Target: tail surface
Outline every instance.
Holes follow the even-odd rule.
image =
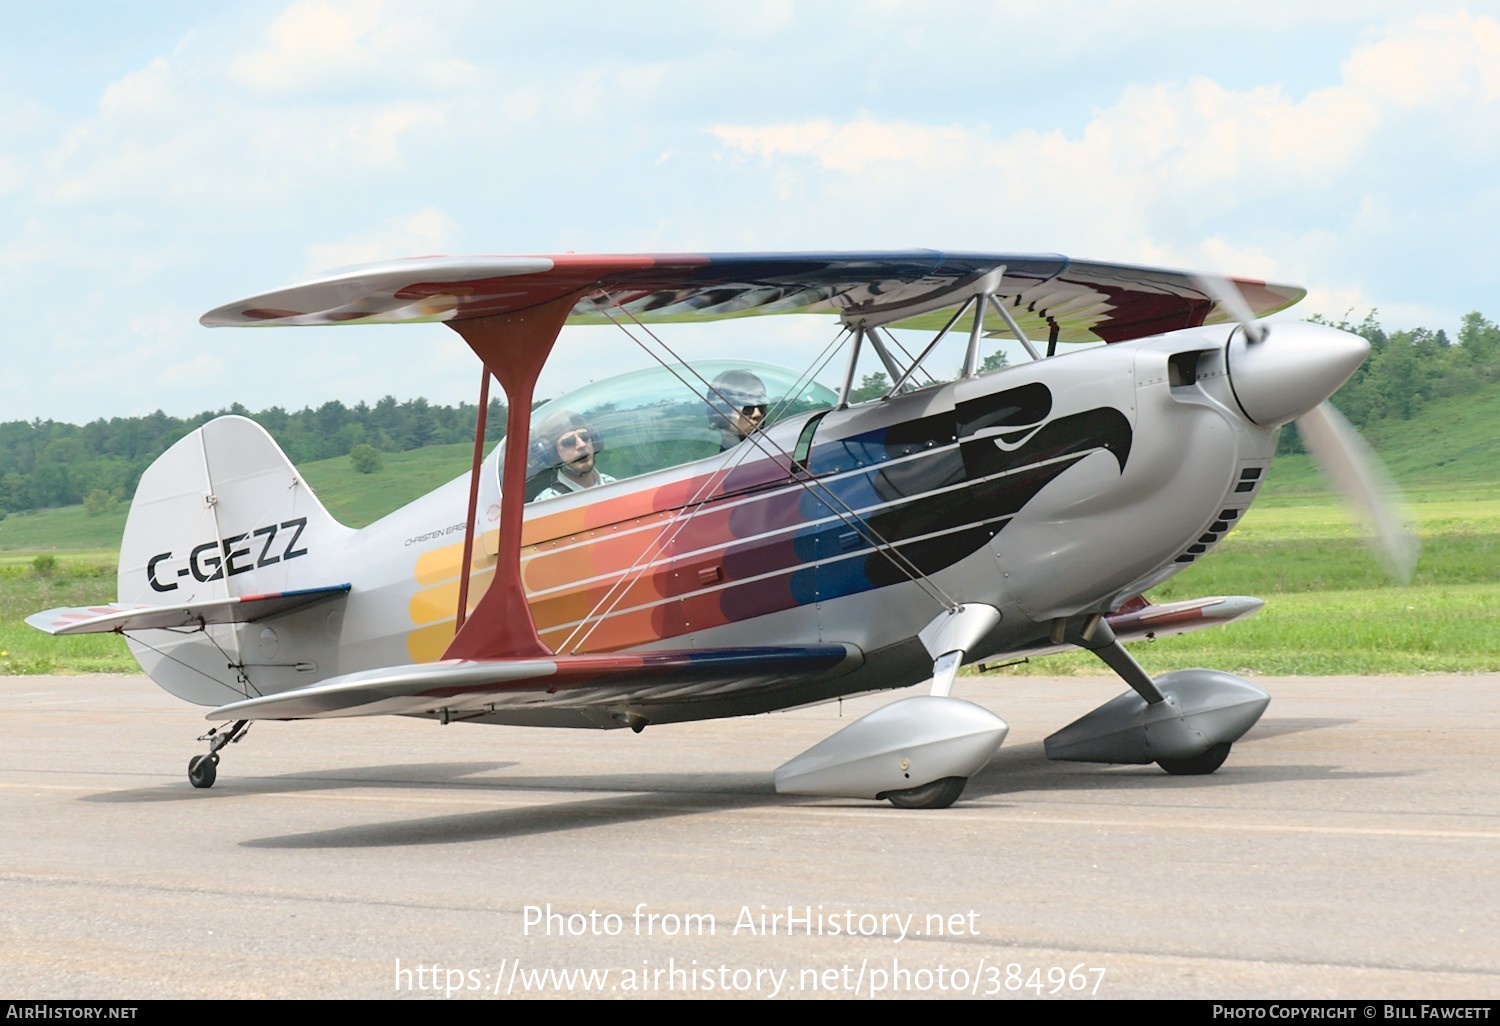
[[[174,444],[142,476],[125,525],[118,571],[118,610],[145,610],[133,622],[101,628],[127,630],[131,650],[144,670],[163,688],[188,701],[208,705],[282,691],[337,672],[337,638],[347,577],[337,576],[338,554],[357,532],[336,523],[267,431],[246,417],[228,416],[213,420]],[[175,609],[185,622],[165,630],[159,626]]]
[[[118,593],[121,603],[166,604],[290,590],[312,584],[320,547],[332,536],[350,532],[333,519],[268,433],[250,419],[231,415],[211,421],[173,445],[142,475],[126,522],[118,571]]]

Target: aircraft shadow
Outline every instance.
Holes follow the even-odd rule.
[[[1043,743],[1037,742],[1004,747],[987,766],[970,780],[961,800],[1002,797],[1025,792],[1065,792],[1155,790],[1165,788],[1197,790],[1289,781],[1340,779],[1382,779],[1412,776],[1410,771],[1346,772],[1331,764],[1270,766],[1254,762],[1253,744],[1259,740],[1354,722],[1350,720],[1282,720],[1270,725],[1258,724],[1248,736],[1237,743],[1224,766],[1212,774],[1199,776],[1174,776],[1153,765],[1117,765],[1052,761],[1046,757]]]
[[[83,796],[82,801],[106,803],[142,803],[205,800],[231,800],[237,796],[334,790],[358,787],[418,787],[489,788],[495,781],[461,779],[515,766],[514,762],[434,762],[383,766],[355,767],[273,776],[235,776],[232,769],[225,769],[224,775],[212,790],[195,789],[187,783],[185,773],[181,780],[145,788],[107,792]]]
[[[1257,723],[1247,737],[1246,741],[1282,736],[1320,729],[1344,726],[1358,722],[1352,718],[1280,718],[1268,720],[1264,719]]]
[[[707,789],[695,792],[665,792],[618,794],[522,808],[447,815],[407,821],[370,824],[243,841],[242,847],[276,849],[375,848],[506,840],[531,835],[636,823],[736,809],[785,804],[787,799],[774,793],[767,776],[764,793],[746,794]],[[568,790],[575,791],[581,785],[571,781]],[[647,782],[634,778],[638,786]],[[701,782],[711,787],[714,781]]]
[[[241,842],[244,847],[274,849],[375,848],[485,841],[770,806],[880,808],[892,815],[942,815],[924,811],[904,812],[866,801],[782,796],[775,793],[771,773],[621,773],[582,775],[479,776],[518,766],[515,762],[440,762],[347,768],[273,776],[228,777],[211,791],[193,789],[185,782],[86,796],[81,800],[104,802],[228,801],[241,796],[362,789],[439,789],[470,793],[565,792],[570,798],[527,807],[450,814],[251,839]],[[999,799],[1024,793],[1196,789],[1373,774],[1345,774],[1332,765],[1256,766],[1252,753],[1239,746],[1223,769],[1206,777],[1174,777],[1153,766],[1124,766],[1055,762],[1047,759],[1041,742],[1003,747],[988,766],[969,781],[962,800]],[[1339,719],[1276,720],[1258,725],[1241,746],[1251,746],[1256,740],[1353,723]],[[596,797],[577,798],[578,792],[599,792]]]

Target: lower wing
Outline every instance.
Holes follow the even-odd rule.
[[[710,699],[722,691],[807,684],[849,673],[864,664],[863,653],[852,645],[827,645],[656,651],[478,660],[455,660],[399,666],[347,674],[313,686],[228,704],[206,714],[209,720],[326,718],[394,714],[466,719],[531,708],[568,706],[619,707],[613,726],[633,725],[625,705],[645,700]]]

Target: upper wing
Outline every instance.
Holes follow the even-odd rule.
[[[356,268],[219,307],[201,318],[206,326],[377,323],[460,320],[512,313],[569,296],[577,297],[569,323],[601,323],[614,317],[652,322],[710,319],[777,313],[821,313],[853,318],[882,311],[914,310],[895,326],[939,329],[972,294],[974,284],[1001,267],[1005,271],[995,292],[1030,338],[1066,342],[1118,341],[1230,319],[1190,272],[1070,260],[1057,255],[918,252],[697,255],[577,255],[505,257],[426,257]],[[1306,293],[1298,287],[1231,278],[1257,317],[1289,307]]]
[[[207,713],[210,720],[327,718],[389,714],[441,715],[446,719],[519,711],[525,716],[544,706],[619,711],[653,702],[707,700],[734,692],[802,686],[848,673],[864,663],[859,649],[845,645],[806,646],[683,650],[476,660],[449,660],[364,671],[333,678],[309,687],[229,704]],[[578,725],[602,725],[597,718],[581,717]],[[610,725],[625,726],[628,720],[620,718]]]
[[[255,595],[220,598],[165,605],[111,603],[88,607],[60,607],[33,614],[25,619],[26,624],[54,635],[114,632],[149,628],[172,629],[224,623],[248,623],[347,594],[352,585],[346,584]]]

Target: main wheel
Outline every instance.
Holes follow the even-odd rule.
[[[218,760],[217,755],[200,755],[191,759],[188,768],[188,777],[191,784],[196,788],[211,788],[216,781],[216,767]]]
[[[1175,775],[1206,775],[1215,772],[1225,761],[1231,749],[1231,742],[1222,742],[1212,746],[1198,756],[1180,759],[1161,759],[1156,762],[1167,773]]]
[[[966,786],[967,778],[961,777],[947,777],[918,787],[900,791],[888,792],[883,796],[896,807],[907,809],[940,809],[949,807],[957,800]]]

